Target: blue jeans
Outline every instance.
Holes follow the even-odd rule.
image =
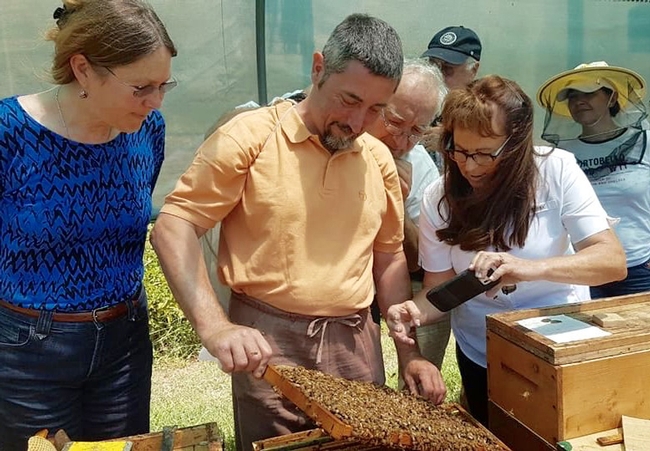
[[[590,292],[592,299],[597,299],[601,298],[625,295],[650,291],[650,260],[642,264],[628,268],[628,275],[624,280],[610,283],[603,285],[594,287],[590,287]]]
[[[143,289],[136,307],[128,300],[128,313],[122,317],[105,322],[52,322],[51,312],[43,311],[37,319],[0,307],[0,451],[26,451],[28,438],[41,429],[49,429],[51,434],[63,428],[72,440],[93,441],[149,432],[149,420],[152,356],[152,347],[149,335],[146,295]]]

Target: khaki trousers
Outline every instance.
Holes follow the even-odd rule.
[[[417,328],[416,335],[419,348],[422,355],[439,369],[441,370],[447,346],[449,342],[451,329],[450,319],[450,315],[446,315],[446,317],[440,321],[433,324]]]

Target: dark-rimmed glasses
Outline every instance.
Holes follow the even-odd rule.
[[[178,82],[174,79],[161,84],[157,87],[153,85],[139,86],[132,85],[122,81],[110,68],[106,67],[104,68],[112,75],[113,75],[118,82],[132,89],[133,91],[133,96],[137,98],[142,98],[148,96],[158,90],[163,94],[168,92],[177,86]]]
[[[492,164],[502,152],[512,136],[509,136],[498,149],[490,153],[481,152],[469,153],[465,151],[457,149],[453,149],[453,140],[450,140],[446,151],[450,159],[458,163],[465,163],[469,157],[479,166],[486,166]]]
[[[385,114],[385,110],[382,109],[381,114],[385,127],[388,133],[394,136],[406,136],[409,142],[413,144],[417,144],[423,137],[427,131],[426,129],[413,133],[405,131],[401,128],[387,119]]]

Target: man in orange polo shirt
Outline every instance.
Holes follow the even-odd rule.
[[[365,15],[353,14],[337,26],[322,51],[313,55],[311,91],[305,100],[296,105],[286,102],[240,114],[220,128],[201,145],[194,160],[166,201],[152,233],[152,241],[174,295],[210,353],[218,359],[224,371],[231,372],[238,449],[250,450],[252,441],[314,427],[306,418],[261,379],[267,364],[298,364],[350,379],[385,383],[379,329],[368,313],[376,289],[381,310],[411,297],[410,283],[402,245],[404,212],[398,176],[390,151],[379,141],[363,132],[376,119],[397,87],[402,73],[402,50],[398,34],[385,22]],[[221,220],[222,224],[219,248],[219,278],[233,289],[228,319],[210,285],[198,238]],[[435,402],[441,402],[445,391],[440,373],[430,364],[413,383],[412,390],[422,389]],[[397,350],[402,363],[421,358],[416,347],[401,347]]]

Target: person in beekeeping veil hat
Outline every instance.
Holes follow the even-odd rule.
[[[650,156],[646,154],[648,135],[647,113],[643,103],[646,90],[645,80],[634,71],[621,67],[609,66],[604,60],[580,65],[572,70],[561,73],[547,80],[538,90],[537,101],[547,110],[542,138],[557,146],[573,153],[592,184],[603,206],[609,215],[621,219],[615,229],[626,251],[628,274],[627,279],[591,288],[591,298],[598,298],[650,291],[650,249],[647,245],[650,238]]]

